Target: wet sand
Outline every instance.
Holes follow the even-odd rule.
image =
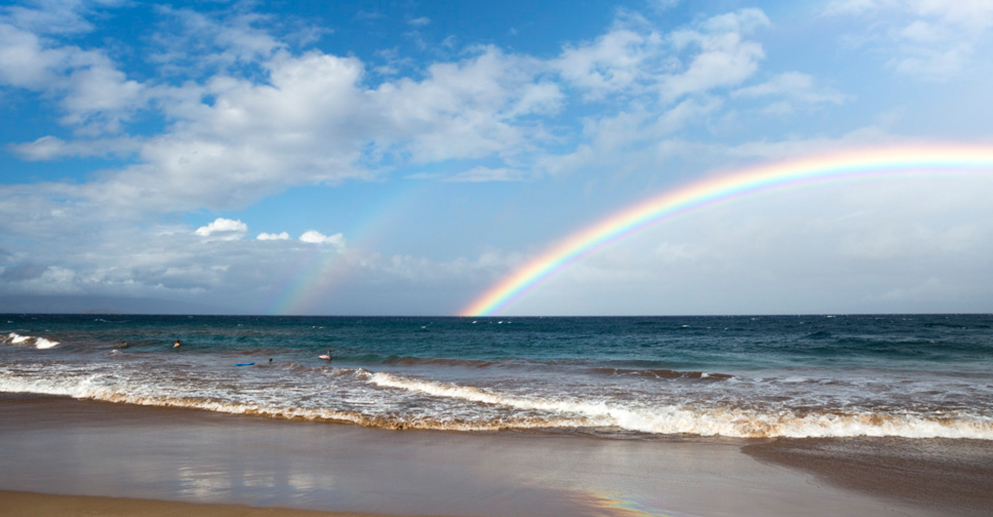
[[[760,460],[812,473],[819,479],[837,486],[870,494],[907,501],[937,510],[950,509],[959,515],[993,516],[993,442],[977,440],[877,438],[866,437],[839,439],[780,439],[767,443],[744,446],[742,451]]]
[[[907,516],[975,515],[974,504],[937,507],[898,493],[847,489],[780,461],[758,460],[742,452],[742,445],[760,447],[767,442],[709,439],[661,440],[609,440],[549,435],[476,434],[368,429],[354,426],[227,415],[201,411],[120,405],[46,396],[6,394],[0,398],[0,489],[9,491],[0,498],[35,497],[14,492],[130,498],[129,504],[160,505],[134,499],[243,506],[196,510],[199,515],[292,515],[281,510],[258,510],[271,513],[210,513],[216,511],[252,512],[249,508],[283,508],[393,515],[451,515],[491,517],[699,515],[714,516],[796,516],[878,515]],[[53,498],[47,505],[88,505],[90,500]],[[14,515],[63,515],[31,504],[41,512]],[[944,479],[949,472],[937,471],[933,474]],[[848,469],[844,462],[831,468]],[[955,472],[968,478],[976,474]]]
[[[72,496],[0,491],[0,514],[12,516],[33,517],[129,517],[139,515],[143,517],[170,517],[194,515],[201,517],[386,517],[370,514],[348,513],[334,513],[314,511],[271,508],[258,508],[236,505],[200,504],[140,499],[81,496]]]

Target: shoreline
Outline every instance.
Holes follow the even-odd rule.
[[[620,440],[548,435],[478,434],[433,431],[392,431],[337,424],[277,420],[193,410],[128,405],[31,394],[0,394],[0,464],[0,489],[8,494],[24,492],[187,504],[220,504],[258,513],[218,513],[213,515],[291,515],[282,512],[313,509],[326,516],[396,516],[435,515],[492,517],[706,515],[820,516],[889,514],[906,516],[981,515],[993,495],[972,491],[971,501],[936,499],[922,501],[913,484],[891,483],[888,491],[870,486],[849,486],[837,481],[856,464],[843,455],[828,462],[801,464],[784,459],[797,445],[775,441],[724,439]],[[944,482],[965,478],[982,481],[986,470],[958,472],[953,461],[945,470],[933,468],[926,455],[910,455],[924,471],[919,477]],[[895,462],[884,454],[862,455],[862,466],[892,482]],[[961,458],[982,462],[993,445],[980,444],[979,453],[963,449]],[[840,440],[834,445],[847,454],[858,441]],[[81,505],[112,503],[80,501]]]

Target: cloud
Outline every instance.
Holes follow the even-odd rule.
[[[762,10],[751,8],[706,19],[697,29],[677,31],[672,37],[678,49],[696,48],[700,50],[690,58],[683,61],[680,72],[665,76],[661,86],[662,98],[673,100],[690,93],[707,91],[717,88],[737,85],[752,75],[758,68],[758,63],[765,55],[761,45],[757,42],[745,40],[744,36],[762,27],[770,26],[770,22]]]
[[[761,46],[745,36],[769,23],[763,12],[753,8],[703,20],[691,28],[663,35],[638,15],[622,12],[608,32],[592,41],[563,47],[560,56],[544,60],[487,46],[469,47],[458,61],[428,63],[422,73],[369,84],[366,64],[355,57],[341,57],[316,50],[295,54],[266,27],[266,17],[241,10],[211,16],[185,9],[162,7],[155,12],[176,25],[158,36],[179,34],[185,58],[166,48],[151,61],[166,75],[182,70],[196,78],[179,85],[129,78],[104,54],[75,47],[44,44],[32,33],[15,28],[11,38],[24,40],[27,70],[3,76],[13,85],[41,89],[61,100],[66,112],[62,123],[76,128],[82,139],[46,136],[10,147],[19,156],[32,160],[93,156],[127,157],[132,164],[102,172],[96,179],[77,186],[62,186],[63,198],[100,205],[133,218],[135,212],[239,209],[296,185],[335,184],[351,179],[374,179],[400,167],[462,160],[470,163],[468,170],[502,171],[502,180],[537,165],[548,152],[544,146],[582,138],[565,125],[550,131],[541,117],[553,117],[578,101],[616,103],[608,94],[624,94],[658,115],[659,95],[667,103],[740,83],[752,74],[763,55]],[[126,133],[133,116],[144,110],[156,110],[167,123],[160,133],[141,137],[99,135]],[[216,62],[201,61],[200,56],[216,56]]]
[[[259,234],[255,239],[260,241],[281,240],[288,240],[290,237],[287,232],[282,232],[277,234],[273,233],[266,233],[264,232]]]
[[[61,123],[75,128],[78,134],[91,135],[120,132],[122,122],[127,120],[138,110],[146,107],[149,99],[143,86],[136,81],[128,79],[105,53],[67,45],[60,45],[18,25],[20,18],[9,14],[0,17],[0,84],[35,91],[58,99],[63,115]]]
[[[234,220],[222,218],[218,218],[210,224],[198,228],[194,233],[195,235],[212,239],[227,240],[234,240],[241,239],[247,231],[248,228],[246,224],[239,220]]]
[[[112,156],[123,157],[132,155],[140,149],[140,143],[136,140],[129,138],[111,138],[65,141],[59,138],[51,136],[44,136],[32,142],[8,145],[8,149],[23,160],[30,161],[48,161],[68,157],[83,157]]]
[[[747,40],[746,35],[771,24],[762,10],[752,8],[705,19],[691,27],[664,34],[657,31],[642,17],[629,13],[618,18],[609,32],[590,42],[565,46],[561,55],[552,64],[566,81],[583,89],[587,100],[599,100],[610,94],[639,95],[654,91],[667,103],[676,101],[683,96],[702,93],[718,88],[739,84],[754,73],[765,53],[758,42]]]
[[[151,34],[157,49],[147,57],[152,62],[164,67],[171,73],[185,72],[195,76],[210,72],[221,71],[236,76],[244,73],[236,67],[257,63],[269,58],[277,51],[287,48],[287,44],[274,37],[264,26],[268,20],[266,16],[239,8],[210,15],[187,9],[177,9],[160,4],[155,10],[170,23],[165,31]]]
[[[343,248],[345,244],[344,236],[340,233],[329,236],[327,236],[315,230],[310,230],[303,233],[299,238],[301,242],[323,245],[330,245],[339,248]]]
[[[5,268],[0,275],[0,280],[11,282],[38,279],[51,268],[49,266],[30,263],[23,263],[17,265]]]
[[[590,42],[585,42],[578,45],[566,45],[560,57],[553,61],[552,65],[566,81],[583,89],[588,100],[600,99],[610,93],[628,92],[636,93],[652,81],[654,75],[672,66],[662,47],[663,41],[660,34],[640,24],[633,27],[618,22],[611,31]]]
[[[432,22],[429,18],[425,17],[420,17],[407,20],[408,24],[415,27],[423,27],[428,25]]]
[[[522,171],[504,168],[494,169],[483,167],[477,167],[446,178],[445,181],[454,182],[480,182],[503,181],[521,181],[527,174]]]
[[[828,4],[823,13],[826,17],[837,17],[864,22],[864,33],[859,39],[891,56],[887,64],[897,72],[935,81],[946,81],[964,72],[975,62],[975,57],[981,48],[989,48],[990,33],[993,29],[993,3],[983,0],[837,0]]]
[[[847,96],[828,88],[819,88],[815,86],[814,78],[810,75],[797,72],[786,72],[774,76],[767,82],[738,89],[731,93],[732,98],[744,97],[749,98],[772,97],[785,97],[793,101],[809,105],[830,104],[841,105],[847,100]]]
[[[111,8],[123,5],[128,0],[36,0],[32,3],[36,8],[14,5],[0,8],[0,16],[17,26],[22,27],[33,32],[51,35],[66,35],[90,32],[95,28],[85,17],[100,8]]]

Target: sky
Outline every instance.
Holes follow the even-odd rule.
[[[0,311],[344,315],[455,315],[567,237],[627,208],[674,189],[767,164],[881,148],[963,147],[993,151],[993,3],[986,0],[681,1],[677,0],[500,2],[446,1],[145,2],[134,0],[38,0],[0,4]],[[495,313],[503,315],[631,315],[993,312],[993,170],[910,170],[906,174],[848,178],[734,196],[627,233],[557,269]]]

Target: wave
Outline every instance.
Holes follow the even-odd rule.
[[[12,332],[0,339],[0,343],[15,345],[32,345],[39,349],[48,349],[59,345],[59,342],[50,340],[40,337],[20,335]]]
[[[27,380],[17,380],[0,377],[0,392],[15,393],[34,393],[58,396],[66,396],[77,399],[146,406],[191,409],[238,415],[255,416],[286,420],[296,420],[359,425],[365,427],[396,430],[491,431],[530,429],[572,428],[577,424],[576,420],[561,418],[521,417],[498,418],[487,421],[476,421],[465,419],[410,418],[399,415],[368,415],[360,412],[318,408],[279,407],[217,400],[205,397],[184,397],[154,396],[117,391],[113,389],[90,386],[93,378],[74,385],[63,385]]]
[[[625,430],[656,435],[688,435],[754,438],[780,437],[805,438],[869,436],[894,436],[914,438],[968,438],[993,440],[993,418],[963,413],[935,416],[892,414],[864,411],[843,412],[813,411],[803,414],[787,410],[768,411],[722,408],[701,408],[674,406],[650,407],[628,407],[605,401],[562,400],[510,396],[479,388],[412,379],[381,372],[370,375],[370,382],[380,386],[413,391],[434,396],[455,398],[475,402],[508,406],[516,409],[545,411],[564,415],[592,426],[615,427]]]
[[[733,378],[733,376],[728,374],[703,372],[701,371],[680,371],[665,369],[636,369],[614,368],[595,368],[591,370],[595,373],[616,376],[641,376],[662,379],[696,379],[712,381],[720,381]]]
[[[960,438],[993,440],[993,417],[960,411],[927,414],[893,410],[792,410],[781,408],[700,407],[689,405],[651,405],[607,399],[598,400],[564,396],[516,395],[479,387],[417,379],[387,373],[362,370],[337,369],[330,374],[351,378],[376,389],[374,398],[363,401],[365,408],[300,407],[304,399],[270,392],[260,399],[242,398],[245,390],[217,391],[186,389],[183,395],[154,392],[162,388],[152,386],[142,387],[127,382],[108,386],[108,377],[96,373],[79,376],[24,377],[20,375],[0,374],[0,391],[16,393],[27,392],[136,405],[183,408],[280,419],[340,423],[395,430],[415,429],[457,431],[523,431],[589,433],[606,436],[626,435],[665,436],[683,435],[758,438],[784,437],[799,438],[853,437]],[[400,408],[395,403],[398,399],[392,390],[426,396],[434,402],[450,399],[460,404],[442,404],[427,413]]]

